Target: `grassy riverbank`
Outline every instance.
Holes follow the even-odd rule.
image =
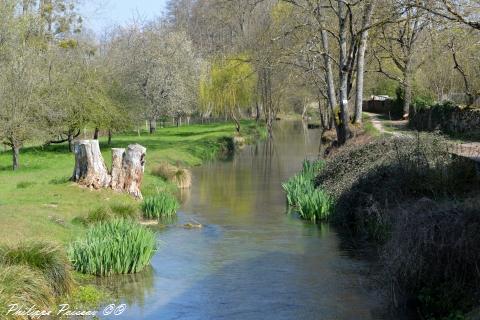
[[[141,209],[146,213],[144,206],[149,203],[141,203],[126,195],[107,190],[88,190],[69,181],[74,165],[74,157],[66,145],[24,148],[21,154],[22,169],[13,173],[10,168],[11,154],[7,152],[0,153],[0,223],[4,231],[0,240],[0,270],[4,276],[0,278],[0,314],[6,315],[8,303],[24,302],[26,306],[34,304],[55,311],[59,303],[68,303],[77,309],[85,308],[94,309],[103,302],[113,303],[117,298],[115,291],[98,285],[95,275],[132,273],[145,270],[157,246],[154,233],[135,222]],[[125,147],[129,144],[138,143],[147,148],[146,165],[142,191],[147,200],[159,200],[151,205],[156,216],[167,214],[174,215],[178,204],[173,194],[176,190],[176,185],[159,177],[158,167],[168,163],[183,167],[194,166],[232,152],[234,148],[234,126],[227,123],[161,128],[154,134],[126,134],[115,136],[112,145],[108,146],[105,138],[100,139],[102,154],[109,168],[111,160],[110,147]],[[243,121],[241,134],[247,143],[265,135],[265,130],[252,121]],[[58,290],[58,285],[62,285],[66,289]],[[71,271],[74,269],[91,275]],[[61,280],[57,279],[56,275],[63,275]]]
[[[54,145],[47,147],[32,147],[21,150],[21,169],[16,172],[11,172],[11,152],[0,152],[0,220],[3,230],[2,242],[14,242],[27,239],[40,239],[65,243],[69,242],[85,231],[85,227],[71,222],[76,217],[86,217],[89,212],[100,205],[135,202],[129,196],[106,190],[93,191],[79,187],[68,180],[72,173],[74,162],[73,154],[69,153],[66,145]],[[216,158],[221,150],[227,148],[228,140],[234,133],[234,126],[228,123],[218,124],[195,125],[180,127],[159,128],[153,136],[143,132],[140,137],[136,133],[114,136],[111,146],[106,145],[106,138],[100,138],[102,153],[108,167],[111,161],[110,147],[125,147],[132,143],[139,143],[147,148],[146,167],[142,191],[146,196],[159,190],[170,189],[174,186],[151,174],[152,167],[163,161],[188,166],[200,165],[203,161]],[[244,121],[241,134],[249,140],[261,132],[253,121]]]

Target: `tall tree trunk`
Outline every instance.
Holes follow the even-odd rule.
[[[404,119],[408,119],[410,110],[410,106],[412,101],[412,64],[409,57],[406,62],[405,65],[404,80],[403,87],[404,91],[403,112],[403,117]]]
[[[98,140],[99,134],[99,129],[96,127],[94,131],[94,135],[93,138],[94,140]]]
[[[234,120],[237,133],[240,133],[240,123],[236,116],[234,111],[232,111],[231,114],[233,120]]]
[[[338,0],[338,9],[339,31],[339,42],[340,52],[339,65],[340,95],[340,107],[338,123],[338,142],[340,145],[344,144],[350,135],[349,129],[348,102],[348,68],[347,61],[348,59],[347,54],[346,19],[346,3],[342,0]]]
[[[108,144],[110,147],[112,140],[112,131],[110,128],[108,131]]]
[[[361,33],[357,59],[357,76],[356,87],[355,108],[355,112],[353,122],[356,123],[362,123],[363,92],[364,86],[364,76],[365,56],[365,52],[367,47],[368,39],[368,29],[365,29],[369,26],[373,11],[374,5],[374,0],[367,2],[366,5],[365,10],[363,18],[362,27],[363,31]]]
[[[13,143],[12,146],[13,165],[13,169],[14,171],[20,168],[19,156],[20,150],[20,146],[16,145],[18,144]]]
[[[67,136],[68,142],[68,147],[70,152],[73,152],[74,151],[73,146],[73,136],[72,134],[68,134],[68,138]]]
[[[150,134],[154,134],[156,130],[156,120],[154,119],[150,119],[149,122],[149,132]]]
[[[332,69],[332,62],[329,56],[329,41],[327,31],[322,28],[321,33],[322,44],[324,51],[323,55],[324,59],[324,62],[326,70],[327,94],[329,107],[330,107],[330,114],[331,116],[330,127],[332,127],[332,122],[337,132],[337,137],[340,135],[338,126],[335,120],[336,115],[335,114],[335,110],[337,107],[337,100],[336,96],[335,89],[334,77]]]

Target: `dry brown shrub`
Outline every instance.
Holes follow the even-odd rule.
[[[182,168],[177,167],[166,162],[162,162],[155,167],[152,171],[153,175],[161,177],[167,181],[175,183],[179,188],[188,188],[191,186],[192,178],[191,173],[188,169]]]

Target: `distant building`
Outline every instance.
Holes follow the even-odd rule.
[[[384,101],[392,99],[387,95],[372,95],[370,99],[370,100],[375,101]]]

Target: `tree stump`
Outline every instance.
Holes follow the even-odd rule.
[[[112,148],[112,159],[111,182],[111,188],[116,191],[124,191],[124,181],[123,160],[125,152],[125,148]]]
[[[141,199],[142,195],[140,189],[141,183],[143,178],[145,162],[146,148],[138,144],[128,146],[123,156],[122,166],[123,176],[123,189],[128,193],[132,195],[137,198]]]
[[[111,178],[105,165],[99,146],[98,140],[79,140],[74,144],[75,162],[75,168],[73,173],[72,180],[84,186],[97,189],[107,187],[110,185]]]
[[[145,162],[146,148],[137,144],[129,145],[127,149],[121,148],[112,148],[112,169],[110,175],[107,169],[100,151],[98,140],[81,140],[76,142],[74,147],[75,157],[75,167],[72,180],[82,185],[96,189],[109,187],[116,191],[126,192],[141,200],[142,196],[140,189],[143,178]]]

